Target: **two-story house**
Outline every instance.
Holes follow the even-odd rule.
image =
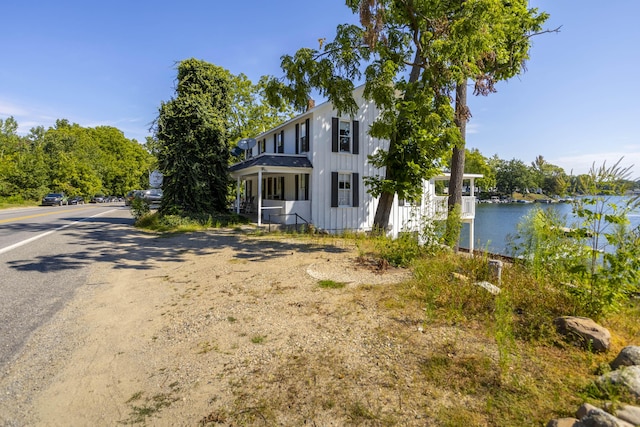
[[[304,113],[255,137],[256,143],[246,151],[244,160],[231,166],[230,171],[237,183],[237,196],[236,209],[240,212],[241,206],[258,215],[258,224],[267,219],[283,224],[290,224],[296,221],[296,214],[319,229],[332,233],[347,231],[368,231],[372,229],[378,199],[369,194],[363,180],[365,176],[384,175],[384,171],[371,165],[367,157],[380,149],[387,149],[389,141],[371,137],[366,131],[380,113],[374,103],[362,99],[363,85],[353,93],[360,107],[353,117],[338,114],[330,102],[311,107]],[[446,211],[446,197],[435,195],[435,180],[423,182],[423,196],[421,202],[412,205],[395,197],[389,221],[389,234],[396,238],[399,232],[420,230],[426,218],[442,218]],[[462,219],[470,224],[470,242],[473,242],[473,223],[475,212],[475,196],[464,197]],[[470,181],[470,188],[474,188],[473,180],[482,175],[464,175]],[[444,175],[436,179],[449,179]]]

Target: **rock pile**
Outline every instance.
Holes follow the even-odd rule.
[[[575,418],[562,418],[549,421],[546,427],[627,427],[640,426],[640,406],[626,405],[607,405],[602,409],[585,403],[578,410]],[[626,389],[640,401],[640,346],[628,346],[623,349],[609,366],[614,370],[599,377],[596,381],[602,385],[612,384]]]

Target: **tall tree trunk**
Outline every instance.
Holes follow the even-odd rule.
[[[448,244],[453,247],[456,251],[459,249],[460,225],[460,218],[462,203],[462,190],[464,169],[465,155],[466,125],[468,119],[467,94],[467,88],[466,81],[456,84],[455,117],[455,122],[461,134],[461,143],[453,148],[451,164],[451,171],[448,190],[449,191],[448,204],[448,214],[446,235]],[[458,217],[451,217],[454,215]]]
[[[382,234],[386,233],[388,227],[390,214],[395,194],[386,192],[383,192],[380,196],[378,204],[374,218],[374,227],[375,231]]]
[[[380,197],[374,218],[374,222],[373,227],[377,232],[386,233],[388,227],[391,210],[395,193],[383,192]],[[412,67],[409,79],[409,83],[415,83],[419,78],[421,69],[419,65],[421,61],[421,56],[419,48],[415,53],[414,64]],[[396,141],[399,136],[397,130],[395,134],[390,140],[389,153],[393,153],[396,149]],[[394,172],[391,168],[387,167],[385,171],[385,179],[393,181],[394,179]],[[406,92],[405,91],[404,101],[408,99]]]

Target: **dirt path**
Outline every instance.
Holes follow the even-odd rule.
[[[402,320],[380,313],[381,301],[391,305],[393,284],[408,278],[408,271],[398,270],[377,273],[356,263],[357,251],[343,240],[304,241],[245,236],[232,231],[216,231],[198,235],[198,251],[191,250],[192,234],[150,241],[181,249],[179,258],[155,262],[146,260],[144,269],[138,268],[137,262],[95,265],[87,285],[59,315],[34,335],[19,359],[2,376],[0,383],[0,424],[11,426],[34,425],[64,426],[134,424],[161,425],[300,425],[306,422],[318,425],[341,425],[359,420],[387,418],[400,424],[426,424],[410,398],[425,391],[412,389],[415,373],[399,368],[401,360],[420,357],[421,349],[438,341],[454,340],[461,332],[442,329],[422,333],[420,311],[408,308]],[[347,283],[342,289],[319,288],[318,281],[326,279]]]

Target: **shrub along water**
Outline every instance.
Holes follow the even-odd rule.
[[[618,194],[623,194],[630,169],[619,168],[619,162],[612,166],[593,167],[582,183],[583,196],[576,199],[572,208],[577,221],[567,229],[567,218],[561,218],[554,210],[534,209],[518,227],[518,235],[511,246],[515,255],[521,258],[537,278],[549,280],[573,297],[579,309],[579,314],[597,319],[617,310],[627,301],[630,296],[640,290],[640,227],[630,229],[629,214],[638,210],[640,203],[639,197],[619,198]]]

